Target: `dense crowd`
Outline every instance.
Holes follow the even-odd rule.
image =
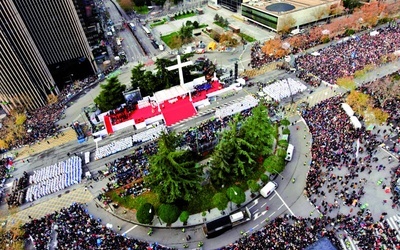
[[[35,219],[23,226],[26,232],[25,239],[31,239],[36,250],[47,249],[51,246],[55,249],[122,249],[126,250],[131,249],[169,249],[155,243],[153,244],[134,239],[131,239],[116,233],[102,224],[100,220],[95,218],[87,212],[83,205],[74,203],[70,207],[62,209],[39,219]]]
[[[400,27],[388,27],[377,29],[378,34],[374,35],[367,33],[352,37],[344,41],[326,47],[318,51],[318,54],[306,54],[296,58],[296,66],[307,73],[317,76],[322,80],[334,85],[337,79],[346,76],[350,76],[354,75],[355,71],[361,70],[368,65],[380,65],[382,61],[382,57],[389,55],[400,49]]]
[[[68,85],[62,90],[60,92],[55,103],[47,105],[32,111],[26,111],[27,119],[24,125],[26,130],[26,134],[19,138],[15,138],[14,143],[9,147],[20,147],[24,145],[31,145],[48,137],[55,136],[57,137],[60,132],[61,127],[56,124],[61,118],[66,108],[66,106],[70,99],[72,98],[86,87],[92,84],[97,80],[97,76],[93,76],[78,82],[77,81],[78,85]]]
[[[319,245],[318,249],[335,249],[350,248],[348,239],[358,242],[357,246],[361,249],[398,249],[400,243],[396,236],[397,232],[389,228],[386,221],[378,222],[374,222],[369,210],[363,215],[358,215],[348,216],[340,214],[333,217],[325,216],[318,218],[306,218],[296,217],[289,215],[280,216],[269,223],[259,231],[254,232],[241,238],[235,242],[229,245],[219,249],[220,250],[257,249],[305,249],[324,238],[328,239],[335,248],[330,248],[329,245]]]

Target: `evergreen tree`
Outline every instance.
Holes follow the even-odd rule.
[[[150,157],[150,173],[146,178],[146,180],[152,188],[158,195],[163,203],[173,203],[179,200],[191,201],[201,187],[200,185],[202,170],[201,168],[196,168],[195,160],[192,154],[188,151],[177,150],[179,139],[174,132],[169,134],[164,133],[160,138],[158,145],[158,153]]]
[[[256,158],[253,159],[257,160],[260,156],[264,158],[270,155],[273,151],[273,146],[276,135],[276,131],[270,120],[268,115],[268,111],[264,105],[259,105],[252,109],[252,116],[246,119],[241,127],[240,132],[243,139],[254,146],[253,153]]]
[[[101,111],[105,112],[116,108],[120,105],[126,102],[123,93],[124,90],[125,92],[126,86],[122,84],[121,84],[116,76],[108,79],[106,84],[103,84],[100,86],[102,90],[99,95],[94,100],[94,101],[98,106]]]
[[[229,125],[230,129],[224,131],[221,139],[214,151],[212,155],[211,167],[211,177],[214,183],[218,185],[222,184],[229,183],[233,180],[240,179],[247,176],[252,170],[255,164],[253,152],[255,146],[240,137],[238,125],[239,119],[239,115],[237,115]]]

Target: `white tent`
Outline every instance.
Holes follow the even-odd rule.
[[[361,128],[362,126],[360,122],[356,116],[351,116],[350,119],[352,123],[355,128]]]
[[[316,56],[320,56],[320,53],[318,52],[312,52],[311,55]]]
[[[350,106],[346,103],[342,103],[341,105],[343,109],[349,117],[352,117],[354,114],[354,112]]]
[[[370,31],[370,36],[375,36],[379,34],[379,32],[377,31],[372,31],[371,33]]]
[[[158,103],[161,103],[167,100],[169,100],[175,98],[179,96],[184,96],[182,95],[188,94],[188,90],[180,85],[178,85],[168,89],[162,90],[155,93],[154,96]]]

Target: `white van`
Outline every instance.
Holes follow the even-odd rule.
[[[289,144],[287,150],[287,152],[285,160],[287,161],[291,161],[292,159],[293,154],[294,150],[294,146],[291,144]]]
[[[268,182],[260,191],[260,194],[265,198],[266,198],[270,195],[271,195],[273,191],[277,189],[278,185],[276,182],[272,181]]]

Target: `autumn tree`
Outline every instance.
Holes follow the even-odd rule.
[[[133,4],[132,0],[120,0],[118,1],[121,8],[125,11],[131,11],[133,8]]]
[[[276,58],[280,58],[286,55],[287,55],[288,51],[283,48],[282,47],[282,43],[281,39],[277,37],[277,38],[272,39],[267,41],[262,48],[262,50],[265,54]]]
[[[286,34],[288,34],[290,32],[291,28],[295,26],[296,22],[296,20],[291,16],[293,15],[287,15],[282,19],[280,19],[277,30],[281,33]]]
[[[286,41],[290,44],[292,48],[304,48],[307,43],[307,39],[305,35],[295,35],[297,36],[293,36],[285,40]]]
[[[366,124],[370,125],[371,124],[380,124],[384,123],[388,119],[389,115],[388,113],[379,108],[369,106],[364,112],[363,115],[364,119]]]
[[[330,15],[334,17],[335,17],[342,14],[344,12],[344,8],[343,5],[339,4],[332,5],[332,8],[330,10]]]
[[[372,27],[376,25],[379,19],[385,8],[384,4],[380,3],[377,1],[366,4],[365,4],[360,7],[361,17],[364,23],[368,24],[369,27]]]
[[[346,101],[352,108],[355,112],[359,114],[363,114],[371,104],[372,101],[371,100],[369,96],[369,95],[363,93],[358,91],[352,90],[348,96],[347,95]]]

